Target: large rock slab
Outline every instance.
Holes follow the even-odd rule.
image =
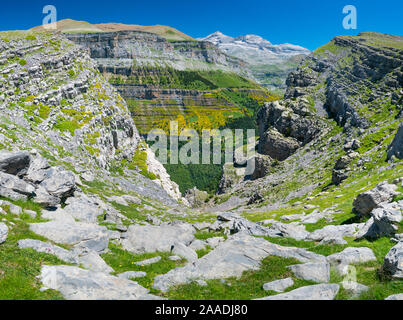
[[[7,225],[3,224],[5,223],[0,223],[0,244],[4,243],[6,240],[8,236],[9,229],[8,229]]]
[[[196,261],[198,258],[197,252],[189,247],[185,246],[184,244],[180,242],[176,242],[175,244],[174,242],[174,247],[172,251],[172,253],[186,259],[187,261],[192,262]]]
[[[270,236],[275,237],[277,234],[269,229],[258,224],[250,221],[244,218],[237,214],[229,212],[220,213],[217,217],[218,221],[224,224],[228,224],[230,226],[230,230],[234,233],[245,232],[251,235],[260,236]]]
[[[73,172],[68,171],[61,167],[52,167],[46,171],[46,178],[39,185],[44,188],[49,194],[55,196],[59,198],[65,198],[72,195],[76,187],[75,182],[75,176]]]
[[[327,257],[327,258],[331,265],[337,266],[338,265],[347,265],[354,264],[363,263],[377,260],[373,252],[370,248],[364,247],[348,247],[341,252],[333,254]]]
[[[301,279],[306,280],[312,281],[320,283],[325,283],[329,282],[330,278],[330,264],[326,262],[322,263],[311,263],[296,265],[289,266],[289,269],[294,273],[296,277]]]
[[[22,175],[27,172],[30,165],[31,159],[29,152],[25,151],[12,152],[4,150],[0,150],[0,171],[8,174],[15,175]]]
[[[105,211],[97,202],[83,194],[78,197],[72,197],[66,200],[66,207],[63,208],[64,212],[70,215],[75,219],[82,222],[93,223],[98,223],[98,216],[104,215]]]
[[[365,238],[374,239],[384,236],[393,236],[399,228],[399,225],[402,220],[403,200],[392,203],[383,203],[379,205],[379,207],[372,210],[371,215],[372,216],[360,230],[355,235],[357,239]]]
[[[388,159],[391,159],[393,155],[394,156],[399,159],[403,159],[403,124],[401,124],[392,143],[388,146],[388,151],[387,155]]]
[[[325,262],[326,258],[303,249],[290,247],[283,247],[269,242],[261,238],[255,238],[245,233],[241,233],[231,237],[226,241],[218,245],[218,247],[200,259],[183,267],[177,268],[164,275],[156,276],[154,283],[154,288],[164,292],[168,291],[171,286],[181,284],[185,284],[194,280],[223,279],[231,277],[240,277],[244,271],[251,270],[258,270],[261,265],[261,260],[269,256],[276,256],[286,258],[294,258],[302,262]]]
[[[397,294],[389,296],[386,298],[384,299],[387,300],[399,300],[397,301],[403,300],[403,293],[399,294]]]
[[[90,271],[70,266],[43,266],[40,277],[42,282],[45,287],[59,291],[67,300],[137,300],[152,299],[152,295],[147,295],[149,291],[135,282],[98,272]]]
[[[16,176],[5,173],[0,171],[0,196],[1,196],[15,200],[25,200],[34,195],[35,187],[29,184]]]
[[[28,170],[24,178],[27,180],[36,184],[38,184],[45,180],[47,176],[47,169],[50,169],[50,165],[46,159],[40,156],[37,156],[32,160]]]
[[[319,285],[308,286],[299,288],[289,292],[281,294],[258,299],[256,300],[334,300],[334,299],[338,293],[340,286],[337,284],[317,284]]]
[[[390,275],[395,278],[403,279],[403,241],[401,241],[391,249],[385,257],[384,261],[383,270]]]
[[[384,202],[390,202],[397,193],[396,191],[397,187],[396,185],[390,184],[386,182],[382,182],[372,189],[362,193],[357,196],[353,203],[355,211],[359,214],[364,216],[368,216],[374,208],[375,209],[379,205]]]
[[[325,239],[341,239],[345,237],[353,237],[356,233],[364,224],[351,224],[347,225],[330,225],[323,227],[325,228],[315,230],[311,234],[307,236],[306,240],[317,241],[321,241]]]
[[[188,245],[194,240],[194,234],[195,230],[191,225],[182,223],[181,224],[154,226],[144,226],[134,225],[130,226],[127,232],[127,239],[122,240],[122,245],[124,249],[134,253],[142,254],[140,253],[165,252],[170,252],[176,242],[179,242]]]
[[[298,223],[289,223],[289,224],[278,222],[274,222],[269,228],[269,230],[273,233],[275,237],[285,237],[292,238],[299,241],[301,240],[305,240],[310,234],[307,230],[306,232],[305,226],[297,224]]]
[[[32,249],[38,252],[43,253],[49,254],[53,255],[57,257],[61,260],[69,263],[78,264],[78,258],[73,252],[52,244],[37,240],[27,239],[18,241],[18,247],[21,249]]]
[[[60,220],[56,220],[54,221],[30,224],[30,230],[59,244],[79,245],[88,248],[97,252],[103,252],[107,249],[109,240],[109,234],[106,227],[90,224]]]
[[[263,285],[263,289],[266,291],[284,292],[286,289],[294,285],[294,282],[292,278],[285,278],[287,279],[283,279],[270,282]]]

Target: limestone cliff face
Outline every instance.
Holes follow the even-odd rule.
[[[268,162],[264,171],[269,173],[252,183],[247,177],[225,191],[238,197],[242,195],[246,204],[258,194],[272,203],[281,198],[282,203],[310,192],[319,186],[330,185],[342,186],[353,179],[362,179],[363,171],[369,176],[398,165],[386,162],[401,159],[401,131],[403,100],[403,37],[374,33],[364,33],[355,37],[345,36],[336,37],[331,42],[315,51],[301,63],[297,70],[291,73],[287,80],[287,89],[284,100],[267,103],[259,111],[257,115],[260,136],[258,152],[278,161]]]
[[[144,66],[165,67],[169,66],[179,70],[184,70],[188,68],[195,69],[209,70],[215,66],[225,70],[246,73],[245,64],[242,60],[231,57],[222,52],[214,45],[208,42],[200,41],[168,41],[164,38],[158,35],[145,32],[133,31],[118,31],[120,32],[102,33],[68,34],[65,36],[72,41],[80,45],[89,49],[91,57],[97,60],[99,68],[102,72],[130,75],[139,67]]]
[[[138,164],[134,163],[134,156],[139,146],[140,136],[126,103],[114,87],[107,82],[97,69],[97,63],[90,56],[88,51],[59,35],[44,33],[27,33],[9,32],[6,40],[0,40],[0,108],[1,112],[0,127],[0,148],[12,151],[29,150],[34,154],[39,154],[49,160],[51,164],[65,167],[77,173],[87,172],[92,181],[99,174],[107,176],[113,172],[134,169]],[[151,181],[143,182],[152,193],[158,194],[158,198],[170,204],[169,196],[179,200],[180,194],[166,175],[161,174],[164,182],[157,187]],[[135,170],[128,175],[132,181],[145,180]]]
[[[285,98],[293,98],[311,93],[323,86],[325,97],[324,104],[329,114],[339,125],[367,128],[371,125],[371,112],[365,112],[364,106],[372,104],[375,110],[377,101],[385,92],[389,92],[393,97],[391,103],[402,107],[401,95],[399,91],[403,85],[403,74],[402,70],[403,52],[402,47],[403,37],[372,33],[364,33],[356,37],[350,37],[344,36],[336,37],[328,44],[319,49],[301,64],[298,70],[290,75],[287,81],[288,88]]]
[[[94,162],[105,168],[110,166],[112,162],[132,158],[139,141],[139,135],[125,103],[112,86],[108,84],[96,69],[96,64],[89,56],[86,50],[74,45],[60,36],[40,34],[25,38],[17,38],[8,42],[0,41],[1,79],[0,86],[3,93],[0,98],[3,119],[7,119],[14,124],[14,129],[8,129],[8,138],[15,137],[13,148],[35,147],[42,149],[49,147],[46,152],[53,153],[55,149],[66,155],[71,155]]]

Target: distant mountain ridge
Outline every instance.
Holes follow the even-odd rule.
[[[312,51],[297,45],[286,43],[284,44],[274,45],[269,41],[257,35],[246,35],[233,38],[218,31],[204,38],[200,38],[199,40],[206,41],[213,43],[226,53],[242,59],[253,65],[266,64],[270,64],[283,61],[298,55],[309,55]]]
[[[257,35],[247,35],[236,37],[230,37],[218,31],[204,38],[199,38],[200,41],[206,41],[215,44],[221,50],[227,54],[243,60],[248,63],[253,76],[257,80],[263,85],[272,89],[277,89],[283,92],[286,86],[285,82],[287,77],[290,72],[295,70],[304,57],[310,54],[311,51],[300,46],[288,43],[284,44],[274,45],[269,41]]]
[[[78,21],[71,19],[64,19],[52,24],[48,25],[53,27],[57,30],[63,33],[100,33],[105,32],[128,31],[139,31],[151,33],[156,34],[162,36],[168,40],[177,41],[195,41],[195,39],[176,29],[168,26],[159,25],[149,26],[134,25],[130,25],[119,23],[114,23],[92,24],[88,22],[84,21]],[[31,29],[33,31],[41,31],[45,30],[45,26],[38,26]]]

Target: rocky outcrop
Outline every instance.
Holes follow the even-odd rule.
[[[7,239],[9,230],[6,224],[2,223],[0,223],[0,244],[4,243],[6,240]]]
[[[371,213],[371,217],[359,231],[356,235],[356,239],[365,238],[372,239],[376,239],[384,236],[391,237],[395,235],[399,228],[399,225],[402,220],[403,204],[403,200],[398,202],[386,203],[381,203],[377,208],[373,209]]]
[[[57,290],[68,300],[150,300],[155,298],[147,293],[150,291],[144,288],[135,282],[113,276],[100,272],[87,271],[76,267],[66,266],[43,266],[40,277],[43,284],[46,288]]]
[[[364,216],[368,216],[374,208],[378,207],[381,203],[386,202],[390,202],[396,194],[397,185],[388,184],[387,182],[382,182],[372,189],[362,193],[358,195],[354,201],[353,206],[354,204],[354,210],[360,215]]]
[[[120,31],[116,32],[69,34],[66,35],[68,39],[90,50],[90,54],[92,58],[97,60],[100,71],[117,74],[127,75],[129,76],[135,72],[137,67],[154,65],[155,67],[159,66],[161,60],[163,60],[165,66],[170,66],[180,70],[184,70],[199,65],[199,69],[206,69],[208,64],[216,64],[228,70],[232,70],[241,71],[245,64],[242,60],[229,56],[221,51],[214,45],[208,42],[202,41],[168,41],[164,38],[158,35],[139,31]],[[134,59],[135,65],[132,64]]]
[[[282,102],[275,101],[275,102],[265,104],[265,106],[259,110],[257,117],[258,121],[260,137],[258,148],[259,153],[268,155],[277,160],[282,161],[286,159],[296,151],[300,147],[310,142],[319,134],[320,130],[318,122],[311,116],[305,106],[303,100],[296,103],[290,101]]]
[[[320,284],[318,285],[308,286],[299,288],[289,292],[281,294],[258,299],[256,300],[334,300],[339,291],[340,287],[338,284]]]
[[[394,139],[390,145],[388,149],[387,157],[390,159],[394,156],[398,159],[403,159],[403,124],[401,124],[398,130]]]
[[[388,274],[395,278],[402,279],[403,277],[403,241],[401,241],[391,249],[388,253],[385,258],[383,267],[383,271]]]

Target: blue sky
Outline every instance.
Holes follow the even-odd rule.
[[[257,34],[276,44],[287,42],[304,46],[312,50],[328,42],[336,35],[345,34],[353,35],[365,31],[373,31],[403,35],[402,17],[403,7],[403,0],[334,0],[330,1],[322,0],[289,1],[285,0],[181,0],[122,0],[96,1],[72,0],[68,1],[54,0],[38,1],[32,0],[8,1],[2,1],[2,9],[0,15],[0,30],[26,29],[41,24],[43,18],[42,9],[44,5],[52,4],[58,8],[58,20],[68,18],[88,21],[92,23],[117,22],[132,24],[151,25],[157,24],[170,25],[194,37],[205,36],[218,30],[228,35],[233,36],[248,34]],[[344,5],[356,5],[358,13],[358,30],[346,30],[342,28],[343,15],[342,10]]]

